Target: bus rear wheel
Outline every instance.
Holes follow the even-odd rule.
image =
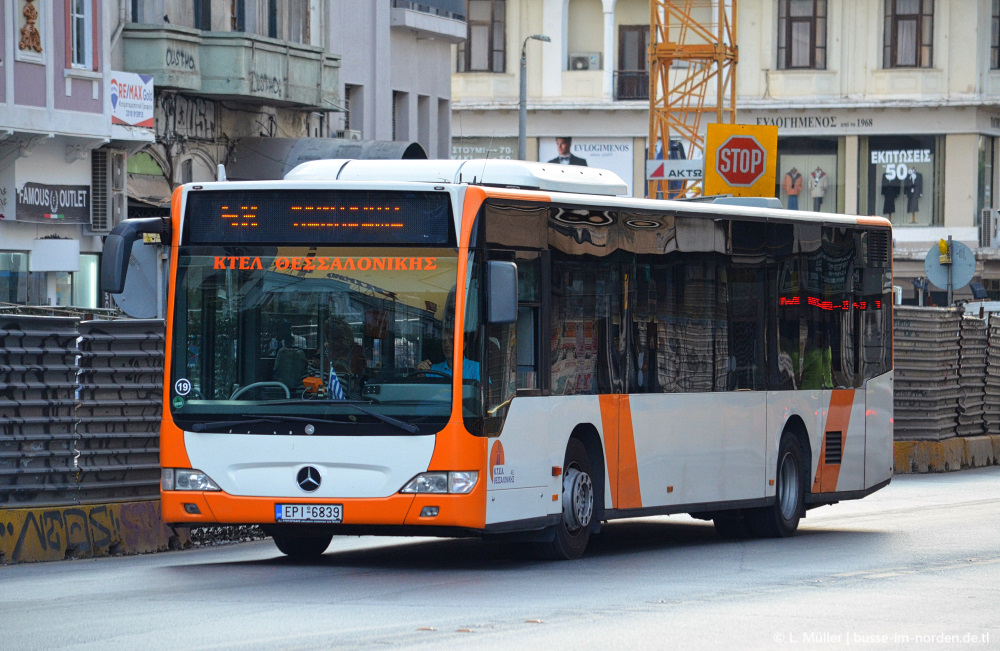
[[[272,533],[272,539],[279,550],[293,560],[311,560],[320,557],[325,551],[332,540],[332,534],[297,535]]]
[[[772,505],[748,511],[747,520],[753,533],[759,537],[769,537],[773,538],[790,536],[796,531],[804,509],[805,486],[804,473],[804,456],[800,445],[795,436],[787,433],[782,437],[779,447],[777,470],[775,501]]]
[[[552,527],[552,540],[536,543],[535,551],[542,558],[557,560],[570,560],[578,558],[585,552],[590,536],[592,520],[596,509],[595,496],[590,459],[582,442],[577,439],[570,439],[565,455],[562,488],[562,521]]]

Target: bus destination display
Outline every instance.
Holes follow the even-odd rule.
[[[348,190],[282,190],[193,191],[188,194],[183,244],[245,243],[292,244],[347,244],[448,245],[454,242],[449,194],[434,192]]]

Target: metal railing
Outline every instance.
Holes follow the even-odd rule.
[[[614,82],[615,100],[648,100],[649,96],[649,71],[623,70],[614,71]]]

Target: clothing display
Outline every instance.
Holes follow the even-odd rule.
[[[903,186],[903,192],[907,197],[907,212],[911,214],[911,221],[913,221],[913,217],[915,213],[919,212],[919,198],[922,196],[923,184],[922,174],[911,169],[909,175],[905,178]]]
[[[820,211],[821,207],[829,181],[827,176],[822,168],[818,167],[810,174],[810,193],[813,198],[813,211]]]
[[[793,210],[798,210],[798,196],[803,188],[802,175],[798,173],[797,169],[793,167],[783,178],[782,186],[784,191],[788,197],[788,209]]]
[[[895,211],[895,202],[902,190],[900,180],[896,178],[891,178],[887,171],[882,180],[881,193],[884,199],[883,205],[882,214],[891,216]]]

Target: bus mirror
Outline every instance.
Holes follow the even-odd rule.
[[[487,266],[488,316],[488,322],[494,324],[508,324],[515,323],[517,319],[517,267],[514,262],[504,261],[488,261]]]
[[[145,233],[156,234],[169,241],[168,232],[168,221],[161,218],[126,219],[118,224],[106,238],[101,259],[101,285],[103,290],[112,294],[119,294],[123,292],[133,245],[140,235]]]

